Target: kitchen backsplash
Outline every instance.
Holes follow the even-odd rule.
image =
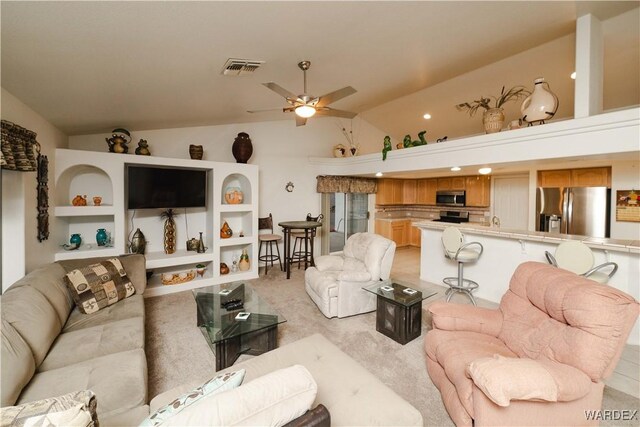
[[[431,206],[389,206],[376,209],[375,216],[376,219],[396,219],[407,218],[430,219],[438,219],[440,215],[440,211],[469,211],[469,221],[475,223],[488,224],[490,219],[490,212],[489,208],[460,208],[448,207],[450,208]]]

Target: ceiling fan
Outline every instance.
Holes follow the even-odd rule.
[[[350,95],[356,93],[355,89],[349,86],[343,88],[318,97],[307,94],[307,85],[306,72],[310,67],[310,61],[303,61],[298,63],[298,67],[303,71],[304,79],[304,93],[301,95],[296,95],[273,82],[263,83],[263,85],[275,92],[284,97],[289,106],[282,109],[283,112],[295,112],[296,116],[296,126],[302,126],[306,124],[307,119],[313,116],[329,116],[353,119],[358,114],[328,107],[328,105]],[[256,110],[247,112],[254,113],[274,110]]]

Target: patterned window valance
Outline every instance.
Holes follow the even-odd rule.
[[[317,192],[322,193],[375,193],[377,183],[376,179],[344,176],[317,176]]]
[[[40,147],[36,140],[36,133],[8,121],[1,120],[1,151],[0,164],[3,169],[22,171],[37,171],[37,166],[36,155],[35,150]]]

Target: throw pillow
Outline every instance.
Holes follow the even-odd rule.
[[[0,425],[16,427],[45,425],[49,426],[80,427],[92,427],[98,425],[96,410],[97,403],[94,393],[88,390],[66,394],[61,396],[26,403],[22,405],[1,408],[0,414]]]
[[[306,413],[311,407],[316,397],[317,391],[317,384],[307,369],[299,364],[290,367],[271,372],[237,388],[221,393],[206,397],[169,420],[166,425],[177,426],[193,425],[224,426],[250,425],[261,426],[282,426]]]
[[[81,313],[88,314],[96,312],[104,308],[130,296],[135,293],[135,288],[129,279],[121,263],[116,257],[69,272],[65,277],[65,281],[70,292]]]
[[[532,359],[522,358],[507,358],[496,354],[492,357],[488,357],[475,360],[467,365],[467,374],[489,399],[498,405],[504,407],[509,406],[511,400],[531,400],[535,399],[553,402],[558,401],[558,387],[552,375],[543,365]]]
[[[180,396],[145,419],[140,425],[140,427],[167,425],[173,424],[170,420],[186,408],[207,396],[218,393],[238,387],[242,383],[246,370],[242,370],[230,372],[218,375],[192,390]]]

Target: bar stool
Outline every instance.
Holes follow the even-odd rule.
[[[265,262],[265,276],[268,271],[268,264],[270,263],[273,268],[274,261],[278,260],[281,270],[283,269],[279,250],[278,243],[282,240],[282,236],[273,233],[273,222],[272,215],[270,212],[268,217],[258,218],[258,231],[263,230],[270,230],[270,233],[258,234],[259,246],[259,253],[258,260]],[[261,250],[264,242],[265,246],[265,254],[261,255]],[[273,253],[273,247],[274,243],[277,251],[277,255]]]
[[[446,292],[446,300],[448,303],[454,293],[464,293],[469,297],[474,306],[477,306],[474,296],[472,295],[472,291],[478,288],[478,283],[469,279],[463,278],[463,267],[465,263],[469,263],[477,261],[483,252],[483,246],[478,242],[471,242],[463,244],[464,237],[460,231],[455,227],[447,227],[443,232],[442,237],[442,241],[446,258],[456,261],[458,264],[458,277],[446,277],[442,281],[450,287]],[[477,249],[468,249],[475,245]]]
[[[309,248],[311,233],[315,239],[316,229],[312,229],[308,235],[307,241],[305,242],[305,231],[293,231],[290,236],[295,237],[294,245],[292,251],[291,262],[298,262],[298,269],[300,269],[301,262],[304,260],[306,264],[310,255]],[[313,218],[309,212],[306,217],[306,221],[312,221],[316,222],[321,223],[324,217],[322,213]],[[299,242],[300,245],[297,251],[295,250]],[[303,248],[303,243],[304,245],[304,251]]]
[[[601,284],[606,284],[611,277],[616,273],[618,266],[615,262],[606,262],[595,267],[595,258],[592,250],[582,242],[578,241],[565,241],[557,246],[555,252],[555,256],[545,250],[545,255],[549,263],[553,266],[567,270],[595,281]],[[610,268],[607,273],[599,270]]]

